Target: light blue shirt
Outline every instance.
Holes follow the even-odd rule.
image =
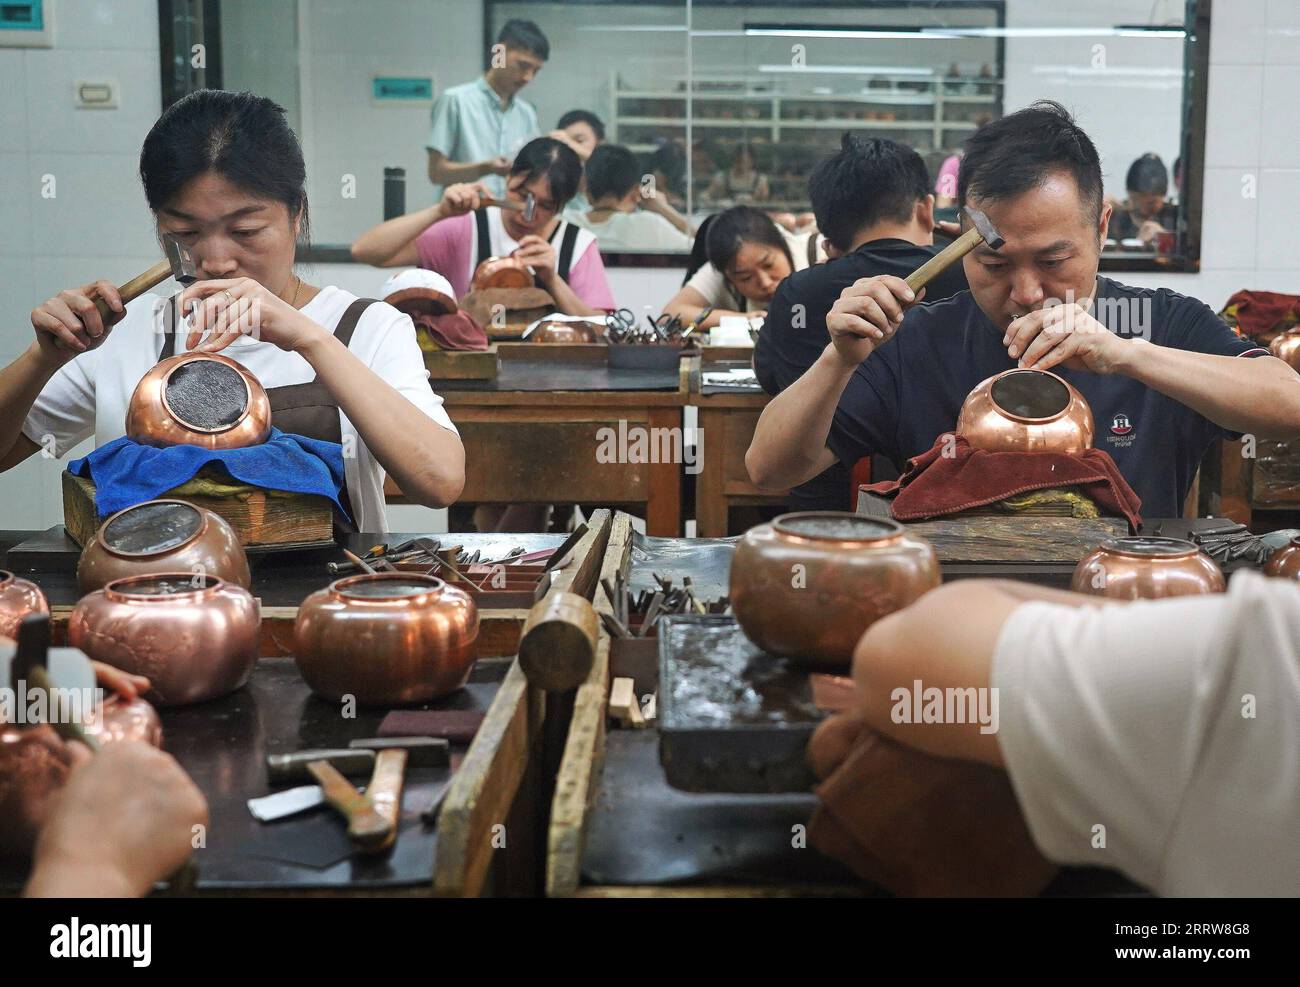
[[[436,101],[432,110],[432,127],[426,149],[440,151],[449,161],[461,163],[482,161],[501,156],[512,161],[522,147],[540,134],[537,113],[532,105],[515,96],[503,110],[499,97],[482,76],[474,81],[446,89]],[[480,179],[497,197],[505,194],[505,179],[498,175],[485,175]]]

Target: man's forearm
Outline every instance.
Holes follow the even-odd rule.
[[[1300,376],[1282,361],[1272,357],[1243,358],[1205,354],[1136,341],[1129,345],[1127,358],[1118,370],[1186,405],[1221,427],[1270,439],[1285,439],[1300,436]]]
[[[838,357],[833,344],[828,344],[814,364],[792,385],[770,402],[762,412],[746,457],[746,465],[752,481],[761,488],[770,490],[785,489],[811,479],[830,465],[833,459],[826,447],[826,439],[829,434],[838,402],[855,370]]]
[[[33,341],[25,351],[8,366],[0,371],[0,460],[8,454],[18,439],[24,422],[36,399],[58,368],[42,359],[39,344]]]
[[[429,162],[429,176],[432,184],[447,185],[466,182],[472,182],[491,172],[491,162],[453,162],[444,157],[435,162]]]

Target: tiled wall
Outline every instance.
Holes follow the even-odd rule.
[[[151,226],[135,172],[140,141],[159,112],[157,4],[152,0],[61,0],[54,49],[0,49],[0,361],[10,362],[30,341],[29,309],[59,289],[101,276],[124,279],[156,260]],[[1293,0],[1219,0],[1212,29],[1203,269],[1200,274],[1125,278],[1135,284],[1166,284],[1220,306],[1232,291],[1243,287],[1300,292],[1300,253],[1295,244],[1300,198],[1300,2]],[[352,31],[374,30],[379,17],[401,17],[407,0],[374,0],[367,18],[344,19],[358,5],[337,0],[312,0],[308,24],[311,78],[305,80],[304,127],[315,196],[334,191],[346,147],[323,140],[323,133],[344,133],[366,163],[348,166],[368,175],[392,161],[388,152],[372,151],[362,118],[336,114],[331,93],[363,83],[337,39]],[[435,65],[439,86],[474,77],[480,64],[481,8],[473,2],[447,3],[447,33],[438,39],[410,33],[402,49],[390,51],[393,70],[412,71]],[[37,458],[0,477],[0,528],[41,527],[62,520],[58,476],[63,464]],[[652,277],[611,272],[621,302],[635,309],[663,299],[677,284],[672,272],[652,272]],[[104,76],[119,81],[121,105],[117,110],[75,110],[72,104],[74,79]],[[322,266],[311,273],[319,283],[333,281],[353,290],[376,291],[382,279],[363,268]],[[393,509],[396,527],[434,527],[419,508]],[[428,110],[400,110],[414,114],[410,128],[421,142]],[[416,178],[423,174],[423,155],[417,146],[406,163]],[[41,176],[56,176],[56,198],[40,197]],[[377,199],[355,206],[378,215]],[[1253,181],[1257,197],[1242,196]]]

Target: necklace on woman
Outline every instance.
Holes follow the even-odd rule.
[[[278,296],[283,300],[288,300],[292,308],[297,308],[297,299],[302,286],[302,281],[300,277],[296,275],[292,275],[296,283],[292,299],[285,299],[283,291]],[[287,291],[287,281],[285,288]]]

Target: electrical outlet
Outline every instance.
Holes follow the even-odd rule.
[[[113,79],[100,79],[98,80],[79,80],[74,83],[74,103],[77,108],[86,109],[118,109],[118,82]]]

